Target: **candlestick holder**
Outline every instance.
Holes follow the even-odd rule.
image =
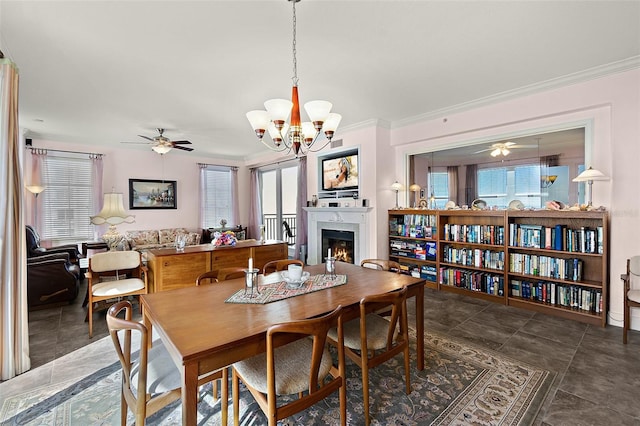
[[[260,294],[258,286],[258,274],[260,270],[255,268],[251,269],[244,269],[245,275],[245,288],[244,295],[249,295],[249,297],[254,297]]]
[[[325,260],[325,271],[324,275],[329,278],[334,279],[332,278],[336,278],[336,271],[335,266],[336,258],[334,257],[326,257]]]

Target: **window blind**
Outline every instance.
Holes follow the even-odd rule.
[[[47,190],[43,193],[40,209],[43,225],[41,238],[48,240],[76,242],[82,240],[92,239],[93,233],[93,226],[90,222],[90,216],[97,212],[93,203],[92,161],[87,158],[74,158],[53,156],[49,155],[46,160],[43,176]]]
[[[204,169],[204,210],[204,226],[207,228],[215,228],[220,227],[220,221],[224,218],[227,222],[226,228],[234,227],[238,224],[233,223],[232,203],[231,171],[229,167],[213,166],[209,166]]]

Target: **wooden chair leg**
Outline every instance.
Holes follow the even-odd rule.
[[[363,401],[365,420],[365,426],[369,426],[370,422],[369,401],[369,383],[368,374],[369,370],[368,361],[368,352],[364,351],[361,351],[361,363],[362,379],[363,397]]]
[[[629,308],[625,302],[624,310],[623,337],[623,344],[627,344],[627,332],[629,328],[629,324],[630,316]],[[625,297],[626,299],[626,294]]]
[[[409,349],[408,344],[404,351],[404,361],[405,373],[406,389],[406,393],[408,396],[411,392],[410,371],[410,364]]]
[[[92,338],[92,334],[93,316],[93,304],[91,300],[89,301],[88,312],[89,332],[89,337]]]
[[[128,407],[125,398],[124,393],[121,388],[121,426],[126,426],[127,422],[126,422],[128,411]],[[124,385],[124,380],[122,385],[123,387]]]
[[[222,370],[221,387],[221,417],[222,425],[226,426],[228,422],[228,367],[226,367]],[[217,383],[217,380],[214,382]]]
[[[239,426],[239,378],[234,368],[232,374],[232,389],[233,409],[234,425]]]

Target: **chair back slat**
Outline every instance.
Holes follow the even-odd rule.
[[[90,259],[90,270],[96,272],[100,272],[120,270],[128,270],[137,268],[140,264],[141,259],[139,251],[110,251],[108,252],[94,254]]]

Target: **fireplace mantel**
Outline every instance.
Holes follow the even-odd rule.
[[[321,235],[322,229],[327,229],[349,231],[354,231],[354,247],[355,251],[354,256],[355,263],[359,264],[361,260],[369,257],[369,213],[374,209],[370,207],[303,207],[308,213],[308,245],[307,262],[311,265],[322,263],[321,243],[322,245]]]

